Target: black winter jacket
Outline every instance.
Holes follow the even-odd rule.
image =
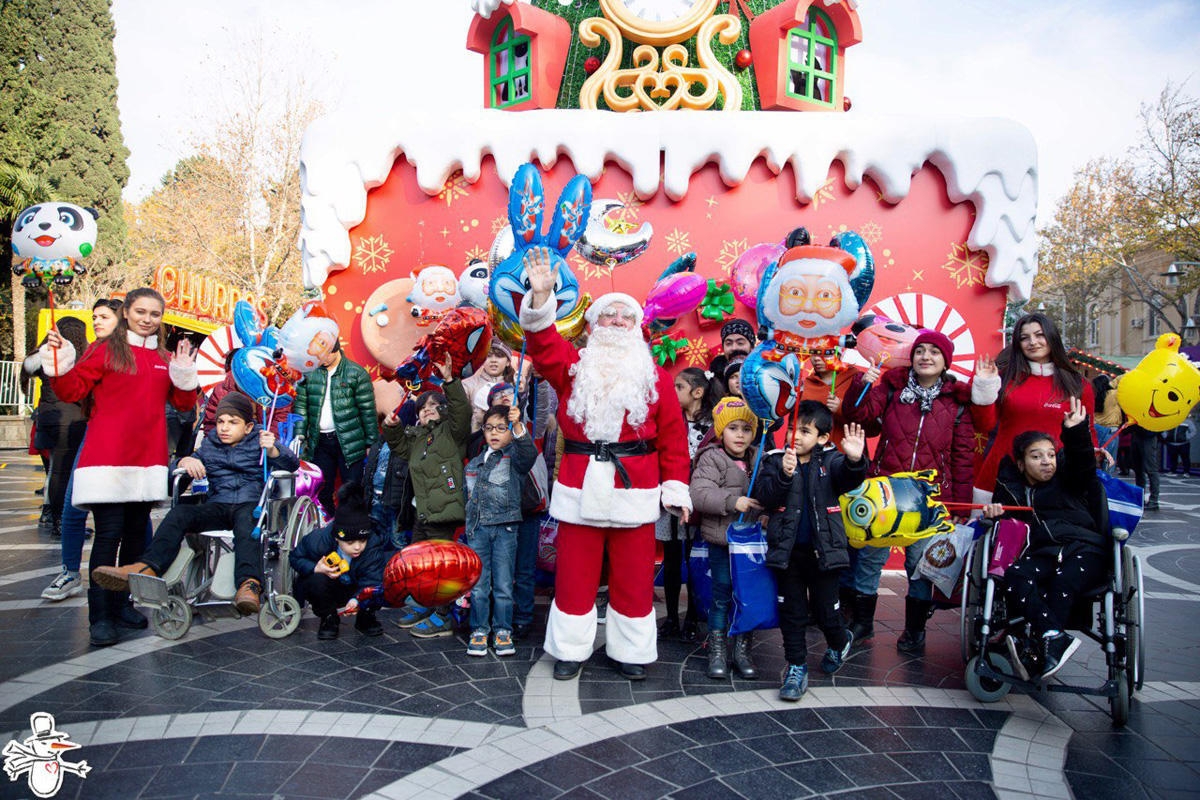
[[[783,569],[788,566],[799,525],[799,513],[811,513],[813,544],[820,570],[828,571],[849,567],[848,542],[844,529],[838,497],[860,485],[866,477],[868,463],[864,457],[852,462],[836,450],[814,451],[808,464],[815,477],[810,483],[811,495],[807,498],[800,497],[804,482],[797,477],[802,464],[790,478],[782,473],[782,451],[767,455],[751,494],[770,515],[766,534],[768,547],[766,562],[769,567]]]
[[[389,538],[376,533],[372,535],[364,552],[350,561],[349,579],[356,592],[369,587],[382,587],[384,569],[395,550]],[[338,549],[332,524],[312,532],[303,538],[289,556],[290,566],[301,576],[314,574],[317,561]],[[302,590],[303,582],[297,582],[294,586],[297,601],[303,606],[304,600]]]
[[[382,504],[397,511],[400,530],[411,529],[415,513],[413,506],[413,490],[409,475],[409,464],[407,460],[396,456],[392,453],[389,457],[386,475],[379,500]],[[363,499],[368,508],[375,504],[374,485],[374,477],[382,449],[387,443],[381,438],[370,449],[365,461],[362,480],[363,490]]]
[[[229,445],[222,443],[214,429],[205,437],[199,448],[193,455],[204,465],[209,486],[207,499],[211,502],[234,504],[257,502],[264,486],[261,458],[262,449],[259,445],[258,430],[252,431],[237,444]],[[289,448],[278,446],[279,456],[268,459],[270,468],[291,471],[299,469],[299,459]]]

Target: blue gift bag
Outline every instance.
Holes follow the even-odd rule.
[[[1122,528],[1132,533],[1143,514],[1143,489],[1120,479],[1101,470],[1097,470],[1097,477],[1104,486],[1107,495],[1110,525],[1113,528]]]
[[[733,605],[729,635],[733,636],[759,629],[778,628],[777,591],[774,576],[766,564],[767,544],[764,531],[758,522],[733,522],[727,532],[733,593]]]
[[[709,566],[709,548],[707,542],[700,540],[693,544],[687,564],[687,576],[689,591],[688,603],[690,608],[695,608],[698,613],[700,619],[707,619],[712,600],[712,578]]]

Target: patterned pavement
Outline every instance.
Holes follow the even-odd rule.
[[[1200,508],[1200,479],[1163,477],[1163,511],[1146,519],[1135,536],[1147,565],[1148,669],[1146,690],[1136,696],[1128,727],[1114,731],[1104,702],[1069,694],[1010,695],[994,705],[978,704],[964,689],[956,610],[939,612],[931,622],[927,656],[904,658],[893,646],[903,620],[903,577],[885,575],[874,643],[855,651],[834,679],[813,670],[810,693],[797,705],[775,699],[782,662],[778,632],[763,633],[754,645],[763,680],[711,681],[704,676],[705,653],[698,645],[664,641],[647,681],[632,684],[620,678],[599,650],[576,682],[553,682],[538,631],[510,658],[467,658],[461,639],[414,640],[393,624],[392,612],[384,612],[385,636],[367,640],[345,624],[340,640],[318,643],[312,616],[286,640],[268,640],[251,620],[220,618],[198,623],[177,643],[140,631],[107,650],[89,648],[83,596],[53,605],[37,597],[58,570],[58,546],[35,532],[40,476],[31,459],[10,452],[0,472],[0,648],[0,742],[29,737],[30,713],[47,711],[81,748],[63,760],[86,759],[93,770],[84,780],[67,773],[57,797],[100,798],[522,798],[943,798],[1001,797],[1168,798],[1200,796],[1200,654],[1192,619],[1200,593],[1200,534],[1194,523]],[[1086,642],[1062,677],[1099,683],[1104,664],[1098,648]],[[25,782],[0,779],[0,798],[33,797]],[[818,631],[809,640],[814,669],[824,648]]]

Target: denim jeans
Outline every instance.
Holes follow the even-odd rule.
[[[853,581],[852,585],[854,590],[862,594],[877,595],[882,570],[890,553],[890,548],[863,547],[859,549],[852,563]],[[926,540],[921,540],[905,548],[905,572],[909,576],[907,596],[919,600],[932,600],[932,585],[928,580],[921,578],[912,578],[918,563],[925,550]]]
[[[370,516],[376,528],[376,532],[381,534],[395,546],[399,548],[405,544],[397,529],[397,513],[395,509],[376,500],[371,504]]]
[[[729,551],[728,546],[709,543],[709,562],[712,581],[712,602],[708,617],[709,631],[723,635],[729,627],[729,611],[732,600],[732,586]]]
[[[71,476],[68,482],[61,515],[61,540],[62,562],[65,571],[80,572],[82,552],[85,540],[85,529],[88,512],[72,505],[73,483],[74,471],[78,461],[78,452],[75,461],[71,468]]]
[[[524,517],[518,528],[515,562],[513,595],[514,604],[513,624],[532,625],[535,603],[535,575],[541,519],[541,514],[533,514]]]
[[[471,592],[470,624],[473,631],[511,630],[513,615],[513,580],[518,538],[518,523],[499,525],[477,525],[467,532],[467,543],[480,557],[482,564],[480,577]]]

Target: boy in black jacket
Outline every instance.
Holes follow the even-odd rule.
[[[831,675],[841,667],[853,640],[836,608],[839,571],[848,566],[847,544],[837,497],[859,486],[866,477],[867,463],[863,457],[865,434],[859,424],[847,424],[842,444],[844,453],[823,450],[832,429],[832,414],[823,404],[806,399],[797,408],[797,428],[791,449],[769,455],[751,494],[770,514],[767,532],[767,565],[775,571],[778,593],[783,598],[779,609],[780,626],[788,665],[779,694],[781,700],[796,701],[805,693],[808,684],[806,630],[811,610],[826,638],[828,649],[821,663],[822,670]]]

